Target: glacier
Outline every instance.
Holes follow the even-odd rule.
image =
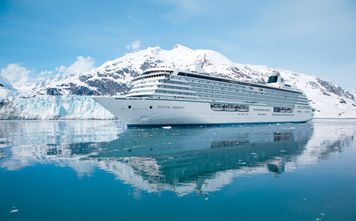
[[[263,83],[272,72],[279,72],[286,82],[302,90],[307,96],[311,105],[315,110],[315,118],[356,118],[356,108],[355,91],[350,92],[342,88],[335,83],[315,76],[266,66],[235,63],[216,51],[199,49],[194,50],[179,44],[168,50],[157,47],[150,47],[146,49],[134,51],[116,59],[109,61],[98,67],[84,73],[68,74],[57,74],[51,75],[46,78],[42,76],[32,81],[1,84],[5,81],[0,78],[0,102],[0,119],[113,119],[113,116],[96,103],[90,96],[115,96],[127,93],[131,87],[131,80],[148,68],[158,66],[169,66],[175,69],[202,72],[217,76],[243,81]]]
[[[69,95],[58,96],[44,95],[37,95],[32,97],[16,97],[12,99],[4,100],[0,101],[0,119],[5,119],[9,120],[13,119],[34,120],[44,120],[67,119],[115,119],[114,115],[112,114],[89,96]]]

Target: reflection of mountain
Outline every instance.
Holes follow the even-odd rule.
[[[322,145],[328,147],[326,151],[320,153],[319,158],[320,159],[327,159],[329,158],[331,154],[335,153],[342,152],[344,147],[346,146],[350,146],[350,145],[354,140],[354,136],[347,136],[343,138],[345,139],[334,141],[336,142],[327,142]]]
[[[83,156],[83,149],[79,155],[74,155],[74,153],[69,147],[74,144],[85,146],[86,145],[98,146],[96,145],[101,142],[106,142],[117,138],[119,133],[124,130],[117,121],[2,121],[0,124],[0,149],[4,150],[6,157],[0,163],[0,167],[4,167],[10,170],[14,170],[37,163],[58,162],[72,160],[77,160]]]
[[[215,191],[230,183],[235,176],[270,172],[278,174],[295,169],[299,165],[307,165],[329,156],[333,153],[341,151],[353,141],[353,136],[356,132],[354,124],[344,125],[309,123],[305,124],[259,125],[249,125],[230,127],[194,127],[165,129],[159,128],[129,129],[124,132],[116,122],[108,121],[94,121],[92,122],[51,122],[13,123],[6,126],[0,126],[0,140],[8,146],[0,148],[1,152],[6,152],[5,157],[0,162],[0,166],[12,170],[37,163],[54,163],[61,166],[66,165],[71,167],[77,171],[79,175],[91,174],[95,166],[114,174],[119,179],[137,188],[150,192],[169,190],[181,195],[197,191],[203,193]]]

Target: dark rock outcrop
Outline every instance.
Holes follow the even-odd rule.
[[[327,91],[327,92],[335,94],[339,96],[341,96],[350,99],[354,100],[354,96],[350,93],[339,86],[329,81],[326,81],[319,78],[317,78],[318,83],[324,87]]]

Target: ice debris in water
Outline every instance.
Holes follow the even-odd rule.
[[[19,211],[19,210],[14,207],[13,206],[12,211],[11,209],[9,213],[15,213]]]

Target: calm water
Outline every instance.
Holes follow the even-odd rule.
[[[274,124],[219,127],[198,127],[125,129],[117,121],[0,121],[0,220],[181,220],[356,220],[356,120],[318,120],[304,124]]]

